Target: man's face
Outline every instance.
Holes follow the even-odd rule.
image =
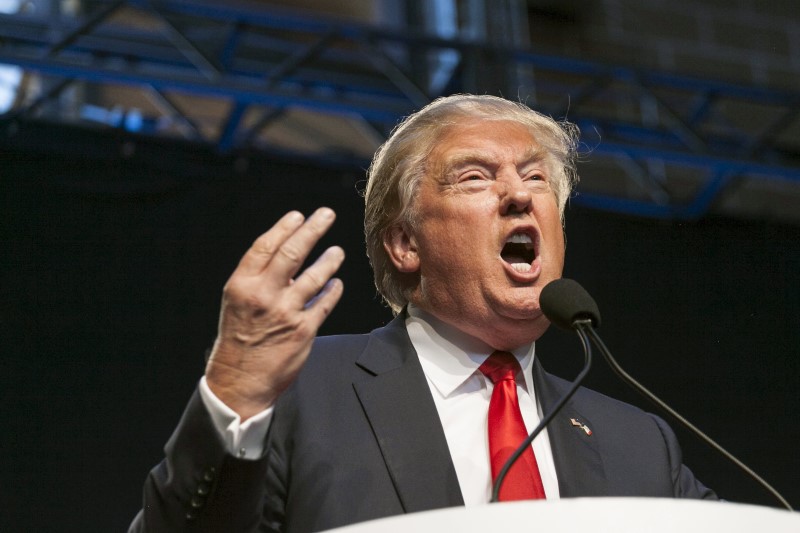
[[[525,127],[510,121],[471,120],[450,128],[442,137],[430,156],[426,174],[421,180],[415,202],[417,215],[415,227],[393,232],[386,246],[401,272],[418,273],[420,283],[411,296],[412,302],[446,322],[480,339],[496,349],[509,349],[537,339],[549,325],[539,307],[539,295],[544,285],[561,276],[564,258],[564,242],[558,206],[550,182],[552,172],[543,150]]]

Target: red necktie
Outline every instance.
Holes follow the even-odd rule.
[[[495,351],[478,369],[495,384],[490,401],[488,419],[489,441],[492,475],[494,481],[507,460],[528,436],[520,411],[516,388],[515,376],[521,369],[515,357],[507,352]],[[499,492],[499,501],[534,499],[545,499],[545,494],[536,460],[530,445],[509,470]]]

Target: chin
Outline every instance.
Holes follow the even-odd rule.
[[[529,298],[521,301],[516,301],[510,302],[506,305],[501,306],[502,310],[500,314],[516,320],[535,320],[542,316],[542,314],[538,298],[533,299]]]

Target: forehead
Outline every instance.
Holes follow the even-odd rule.
[[[518,164],[533,161],[539,161],[546,158],[547,152],[537,140],[530,126],[509,120],[464,119],[446,128],[437,139],[429,157],[429,167],[451,167],[472,162],[488,162],[510,159]]]

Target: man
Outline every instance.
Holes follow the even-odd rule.
[[[203,378],[166,450],[166,460],[151,472],[145,486],[144,508],[131,528],[135,530],[240,531],[257,530],[312,531],[400,513],[450,506],[486,504],[495,470],[494,424],[503,424],[507,416],[491,418],[497,394],[506,394],[529,432],[564,392],[568,383],[545,373],[534,358],[534,343],[550,325],[538,305],[542,287],[561,276],[564,258],[563,211],[574,180],[575,129],[512,102],[489,96],[458,95],[437,100],[403,122],[378,151],[370,168],[365,217],[367,247],[377,287],[398,317],[387,326],[366,335],[315,338],[316,331],[342,295],[342,283],[332,277],[344,259],[342,249],[331,246],[304,273],[298,271],[312,247],[333,223],[334,212],[324,207],[305,220],[298,212],[288,213],[252,245],[225,286],[218,335]],[[522,498],[624,495],[715,498],[681,463],[680,451],[671,432],[661,420],[591,391],[581,390],[533,445],[528,464],[520,467]],[[510,378],[496,384],[487,368],[500,357],[512,367]]]

